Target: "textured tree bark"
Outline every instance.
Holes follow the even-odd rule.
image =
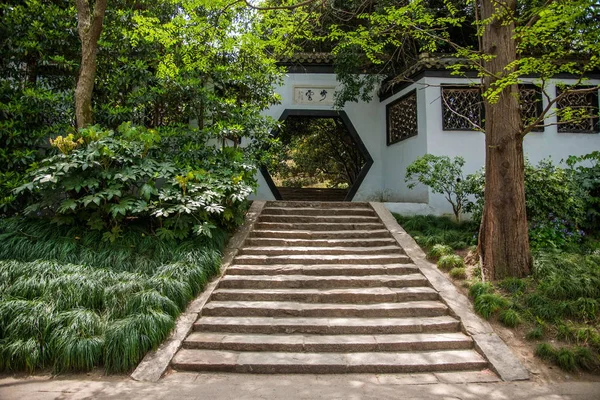
[[[90,8],[90,0],[76,0],[78,16],[78,32],[81,42],[81,62],[75,94],[76,117],[77,127],[79,129],[83,128],[93,123],[92,100],[92,96],[96,71],[96,59],[97,55],[98,41],[102,32],[104,15],[106,10],[107,0],[96,0],[92,11]]]
[[[485,110],[486,173],[483,217],[479,237],[479,249],[485,278],[495,280],[510,277],[522,277],[529,274],[532,261],[529,246],[525,201],[523,139],[520,126],[520,116],[517,96],[518,92],[518,85],[511,85],[503,90],[497,102],[492,104],[486,101]],[[515,24],[501,14],[507,12],[514,14],[517,0],[482,0],[482,19],[495,18],[486,26],[482,39],[484,53],[494,55],[493,59],[486,61],[485,66],[490,73],[499,75],[506,72],[504,68],[516,59],[516,44],[512,37]],[[489,88],[496,80],[493,75],[484,77],[484,89]]]

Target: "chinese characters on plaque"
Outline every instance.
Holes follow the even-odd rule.
[[[335,88],[334,86],[328,87],[314,86],[316,87],[306,86],[300,87],[294,87],[294,104],[305,104],[325,106],[332,106],[334,103],[334,96]]]

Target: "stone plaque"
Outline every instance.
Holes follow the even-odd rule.
[[[334,106],[334,100],[335,86],[294,86],[294,104],[328,106]]]

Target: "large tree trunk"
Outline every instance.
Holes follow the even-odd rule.
[[[96,0],[92,11],[90,8],[90,0],[76,0],[78,16],[78,32],[81,42],[81,51],[82,55],[80,69],[75,94],[76,117],[77,127],[79,129],[83,128],[93,123],[92,102],[92,96],[96,71],[96,61],[98,42],[103,26],[103,21],[107,4],[107,0]]]
[[[523,277],[529,273],[531,264],[525,203],[523,143],[520,126],[520,116],[518,104],[518,85],[511,85],[503,90],[497,102],[492,104],[486,101],[485,110],[486,161],[485,174],[485,202],[479,238],[479,249],[485,276],[489,279],[495,280],[507,277]],[[495,16],[491,23],[487,24],[482,38],[483,52],[495,56],[484,64],[490,73],[500,75],[504,73],[504,68],[516,59],[516,46],[513,38],[514,24],[498,14],[511,9],[514,15],[516,0],[482,0],[482,21]],[[485,76],[483,88],[488,89],[496,79],[492,76]]]

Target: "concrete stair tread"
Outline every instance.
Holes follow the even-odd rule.
[[[385,226],[380,222],[353,222],[349,223],[339,222],[295,222],[291,223],[279,222],[260,222],[260,221],[255,224],[255,228],[262,230],[296,230],[305,231],[303,230],[315,231],[364,230],[380,230]]]
[[[268,222],[297,222],[301,221],[308,222],[325,222],[329,223],[350,222],[379,222],[380,220],[375,214],[371,215],[357,215],[347,214],[341,215],[329,214],[327,209],[327,211],[321,215],[313,215],[291,214],[279,215],[261,214],[259,221]]]
[[[384,317],[408,317],[439,316],[448,314],[448,307],[439,301],[419,301],[396,303],[350,304],[320,303],[307,303],[287,301],[211,301],[204,307],[202,316],[248,316],[281,317],[371,317],[377,318]]]
[[[269,208],[274,207],[291,209],[296,208],[313,208],[317,209],[330,208],[364,208],[372,210],[370,204],[366,202],[338,202],[316,201],[268,201],[264,208]]]
[[[394,263],[407,263],[412,262],[408,256],[399,253],[397,254],[357,254],[349,255],[345,254],[333,255],[317,255],[303,254],[281,255],[239,255],[234,258],[234,263],[245,264],[329,264],[336,263],[341,264],[345,263],[356,264],[371,264]]]
[[[285,317],[281,318],[267,317],[200,317],[198,322],[207,325],[212,324],[235,325],[270,325],[268,326],[283,325],[287,326],[291,325],[300,326],[304,325],[335,326],[363,326],[367,325],[378,326],[422,325],[451,322],[457,322],[456,318],[449,316],[438,316],[440,317],[406,318],[301,318]]]
[[[293,213],[293,215],[360,215],[375,216],[376,214],[373,210],[367,207],[334,207],[325,209],[308,207],[276,207],[273,206],[264,208],[261,215],[288,215]]]
[[[409,287],[397,288],[381,287],[359,288],[329,289],[303,289],[299,288],[273,289],[218,289],[213,292],[212,300],[217,301],[296,301],[310,303],[354,303],[359,304],[409,301],[438,300],[439,294],[431,287]]]
[[[184,348],[210,349],[215,350],[309,352],[317,351],[330,352],[393,351],[465,349],[470,349],[474,346],[472,339],[460,332],[446,333],[419,333],[376,335],[320,335],[286,334],[237,334],[217,332],[194,332],[188,336],[183,344]]]
[[[419,271],[415,264],[380,264],[367,265],[353,264],[349,265],[331,264],[312,265],[294,264],[289,264],[279,265],[275,264],[267,265],[248,265],[234,264],[227,269],[228,273],[239,275],[280,275],[284,274],[295,275],[322,276],[343,275],[349,276],[382,275],[399,275],[415,273]]]
[[[318,231],[306,229],[295,229],[291,230],[287,229],[259,229],[256,226],[249,236],[252,238],[286,238],[309,239],[314,239],[337,238],[341,239],[346,238],[374,238],[376,237],[389,238],[391,233],[385,229],[370,229],[368,230],[354,229],[323,231]]]
[[[487,367],[487,362],[476,352],[472,350],[454,350],[427,352],[411,352],[389,353],[372,352],[356,353],[302,353],[280,352],[237,352],[229,351],[181,349],[173,360],[173,368],[181,370],[268,373],[330,373],[373,372],[377,373],[390,372],[423,372],[483,369]]]
[[[268,334],[280,334],[284,333],[341,335],[350,334],[387,334],[437,332],[457,332],[459,328],[459,321],[450,316],[426,317],[382,318],[338,318],[286,317],[232,317],[206,316],[199,319],[193,325],[195,331],[210,332],[225,332],[249,334],[253,333]]]
[[[316,254],[333,253],[342,255],[361,254],[371,254],[394,253],[403,254],[403,250],[397,245],[388,245],[386,246],[365,246],[367,247],[359,246],[303,246],[245,246],[240,252],[240,254],[248,255],[252,254],[257,255],[268,255],[272,254],[281,255]]]
[[[427,286],[429,283],[425,276],[419,273],[414,274],[396,275],[347,276],[321,276],[299,275],[225,275],[221,280],[219,284],[219,288],[263,288],[267,289],[276,288],[322,288],[326,289],[333,288],[370,287],[376,287],[385,286],[392,287]]]
[[[304,246],[309,247],[346,247],[359,245],[361,247],[374,247],[392,245],[398,247],[395,240],[390,237],[386,237],[382,238],[358,238],[336,239],[314,239],[272,238],[251,238],[246,241],[246,245],[259,247],[260,246],[276,246],[288,248],[289,247],[300,247]]]

